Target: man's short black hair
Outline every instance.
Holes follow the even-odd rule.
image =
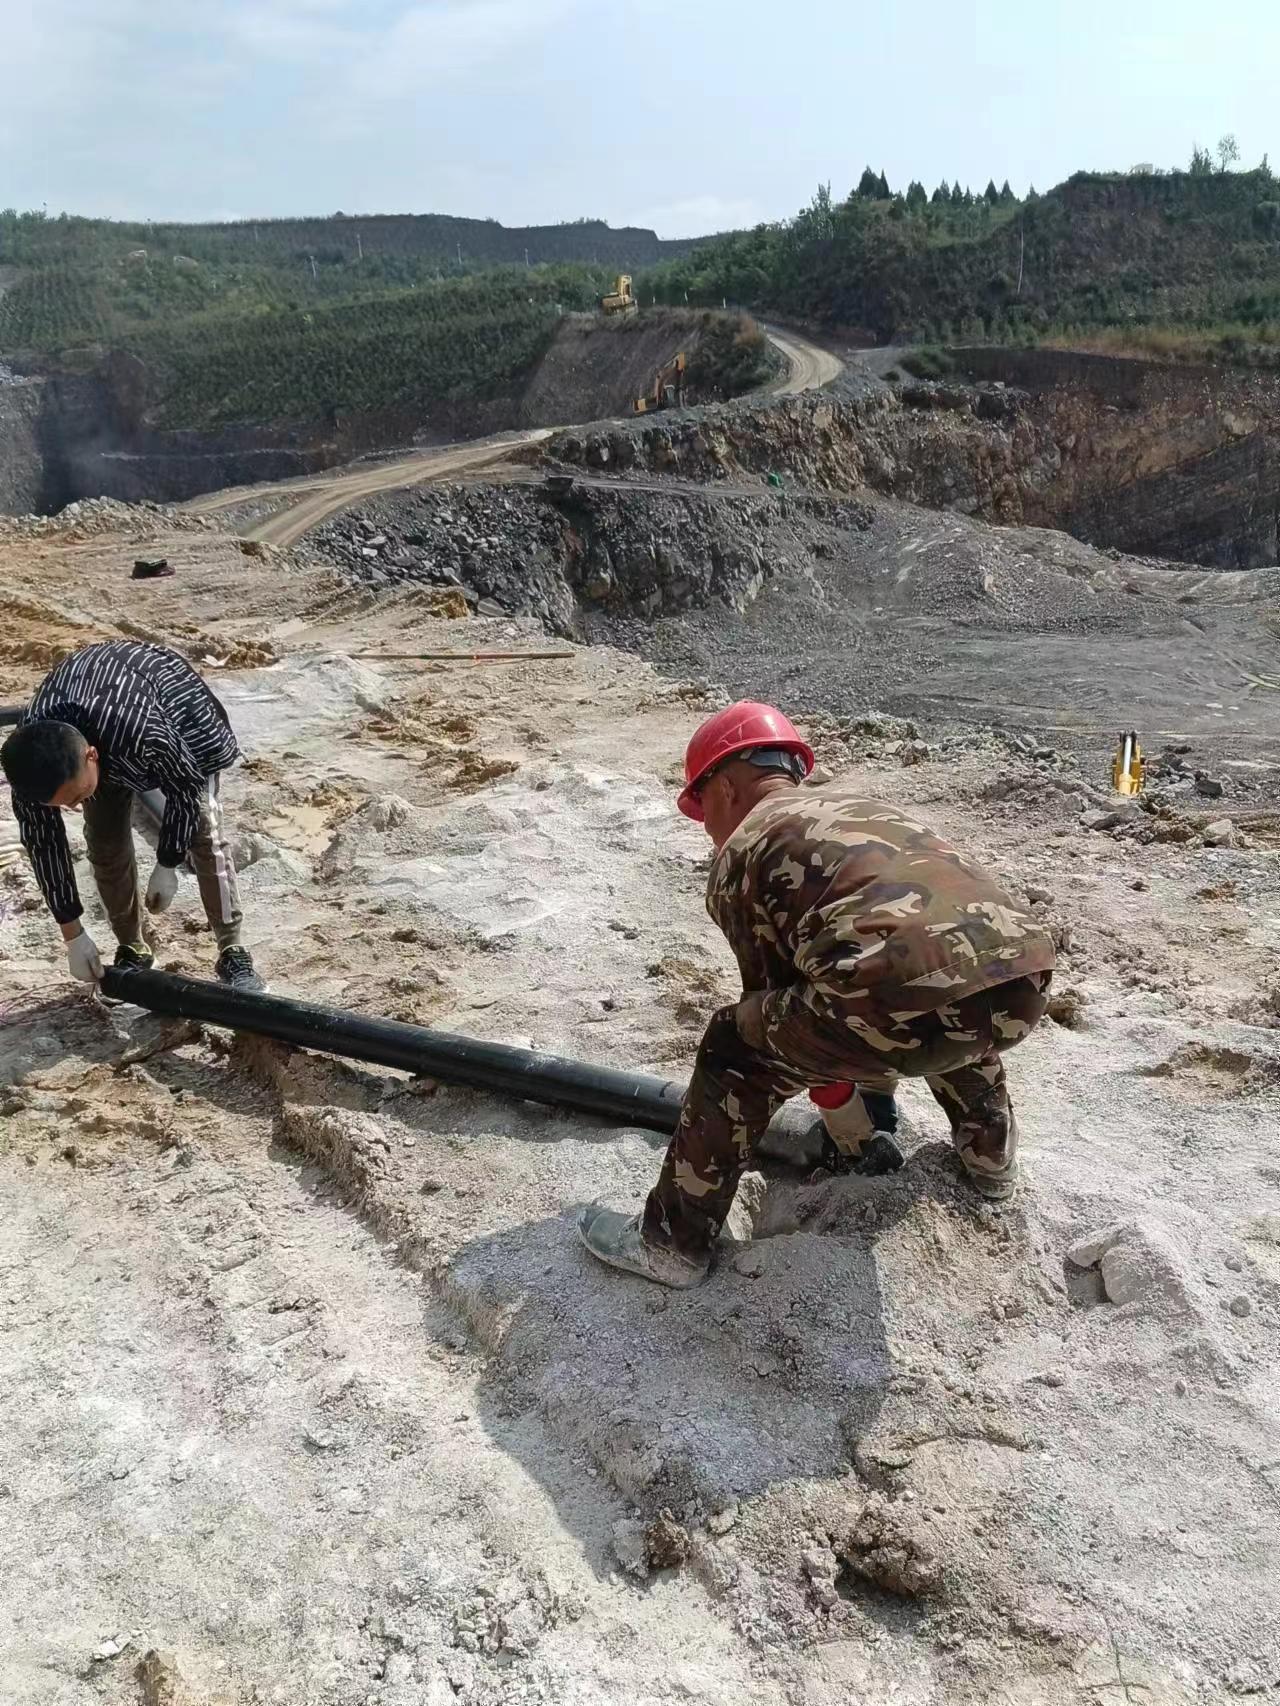
[[[83,766],[88,743],[78,729],[64,722],[39,721],[17,729],[0,748],[0,764],[15,794],[46,804],[67,782],[78,776]]]

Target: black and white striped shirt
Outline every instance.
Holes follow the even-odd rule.
[[[239,748],[222,705],[185,660],[167,648],[129,641],[109,641],[70,655],[45,678],[18,725],[57,720],[74,726],[99,753],[102,780],[141,793],[159,788],[165,796],[165,810],[157,850],[157,863],[172,868],[182,863],[195,837],[207,780],[239,758]],[[21,835],[49,909],[59,923],[71,922],[82,913],[60,810],[14,795],[13,804]]]

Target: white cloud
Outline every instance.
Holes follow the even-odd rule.
[[[408,7],[378,42],[371,44],[354,68],[353,83],[357,97],[381,100],[430,95],[432,80],[464,71],[505,56],[554,27],[581,4],[583,0],[430,0]]]
[[[285,62],[302,71],[322,69],[340,77],[348,97],[360,104],[421,96],[432,79],[464,72],[506,55],[552,27],[586,0],[400,0],[372,15],[370,6],[360,0],[251,0],[224,14],[217,25],[247,53]]]

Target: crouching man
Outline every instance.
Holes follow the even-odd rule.
[[[1009,1198],[1016,1184],[1016,1132],[1001,1055],[1032,1031],[1045,1012],[1055,954],[1050,937],[994,880],[903,809],[870,801],[845,784],[801,785],[813,769],[813,753],[780,711],[748,701],[710,718],[689,743],[680,810],[703,824],[717,850],[709,878],[707,908],[735,951],[746,993],[740,1004],[714,1015],[703,1039],[675,1136],[642,1216],[629,1217],[594,1206],[583,1213],[579,1228],[587,1248],[603,1262],[671,1286],[700,1282],[752,1151],[781,1103],[807,1088],[832,1089],[827,1105],[846,1099],[840,1086],[859,1085],[871,1109],[890,1107],[897,1076],[923,1077],[949,1117],[954,1145],[970,1182],[987,1199]],[[840,1143],[840,1121],[827,1115],[828,1129]]]
[[[256,991],[264,987],[240,941],[242,920],[233,865],[225,843],[218,775],[240,756],[224,708],[184,659],[164,647],[113,640],[70,655],[47,676],[0,753],[22,839],[49,909],[61,928],[73,977],[96,983],[103,971],[99,950],[80,922],[82,910],[60,811],[83,807],[86,848],[96,884],[117,941],[116,967],[146,968],[153,962],[145,937],[132,828],[133,796],[159,790],[165,799],[154,868],[144,895],[147,912],[162,913],[177,895],[178,867],[189,859],[219,951],[215,969],[218,979],[235,990]]]

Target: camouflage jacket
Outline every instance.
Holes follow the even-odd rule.
[[[983,869],[957,852],[903,809],[866,799],[846,784],[830,783],[772,795],[755,807],[715,857],[708,884],[707,909],[734,949],[746,991],[776,990],[765,1006],[768,1031],[807,1010],[844,1026],[861,1014],[930,1012],[990,986],[1054,967],[1054,945],[1039,922],[1010,898]]]

